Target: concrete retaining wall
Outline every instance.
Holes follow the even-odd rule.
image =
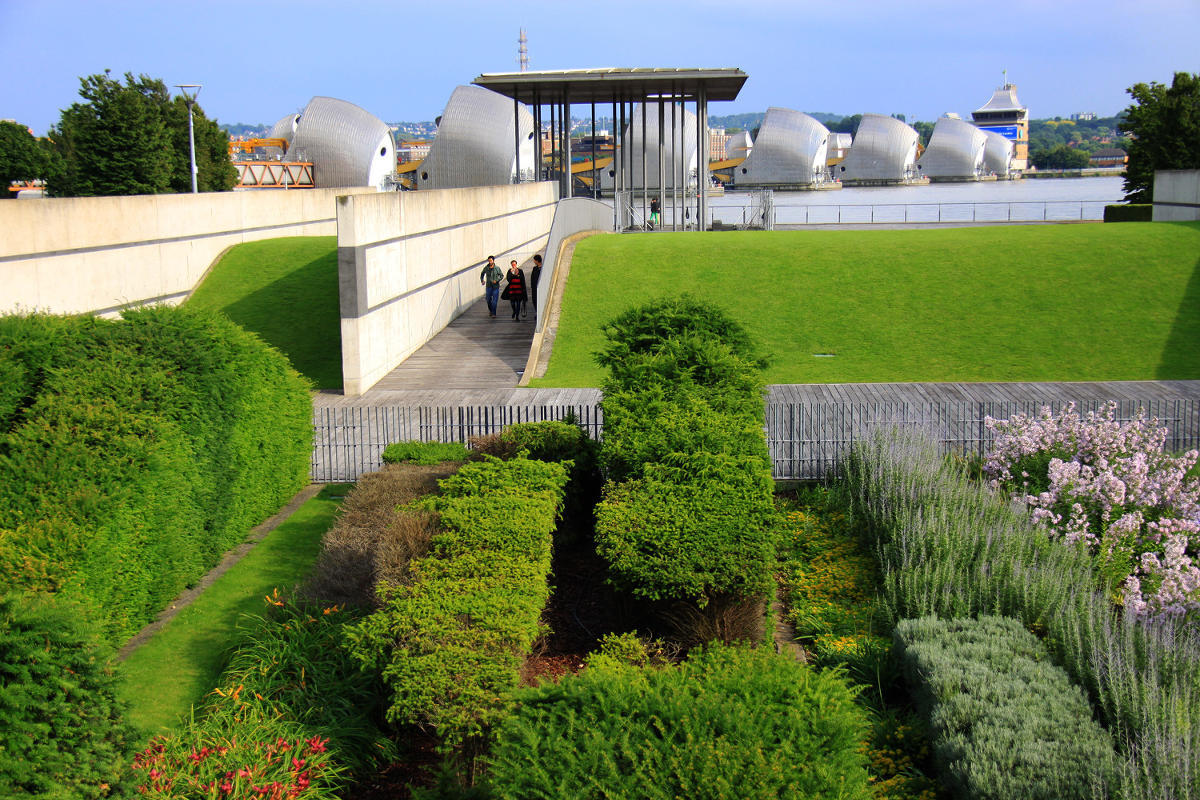
[[[337,200],[337,222],[344,394],[351,396],[362,394],[480,298],[479,274],[489,254],[503,267],[511,257],[520,260],[545,247],[554,212],[558,188],[549,182],[505,186],[347,196]]]
[[[1153,196],[1153,221],[1200,221],[1200,170],[1167,170],[1155,172]]]
[[[0,200],[0,313],[35,310],[56,313],[113,313],[124,307],[154,302],[181,303],[223,251],[241,242],[285,236],[334,235],[336,231],[335,197],[355,193],[376,193],[368,187],[293,191],[268,191],[83,198]]]

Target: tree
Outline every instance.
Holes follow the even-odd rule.
[[[1127,202],[1146,203],[1152,202],[1154,171],[1170,169],[1200,169],[1200,75],[1177,72],[1170,87],[1155,82],[1135,84],[1126,91],[1136,102],[1126,109],[1126,120],[1119,125],[1123,132],[1130,134],[1124,185]]]
[[[7,191],[12,181],[25,180],[32,180],[44,177],[46,162],[45,153],[31,133],[25,126],[10,121],[0,121],[0,199],[17,196],[14,192]]]
[[[918,132],[920,139],[920,143],[924,146],[928,146],[935,124],[931,122],[921,121],[915,121],[911,126]]]
[[[84,102],[77,102],[64,111],[59,123],[50,133],[60,163],[47,176],[49,193],[56,196],[151,194],[190,190],[190,164],[186,104],[181,97],[173,100],[163,81],[126,72],[124,85],[106,73],[81,79],[80,95]],[[228,158],[227,138],[214,121],[207,120],[199,106],[193,107],[199,184],[206,190],[231,189],[237,176]]]
[[[1090,154],[1085,150],[1079,150],[1060,144],[1052,148],[1033,152],[1030,159],[1034,166],[1038,169],[1079,169],[1087,167],[1090,161]]]

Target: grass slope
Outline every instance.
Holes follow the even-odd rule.
[[[220,311],[243,327],[256,333],[287,356],[296,370],[310,379],[317,389],[342,389],[341,355],[336,236],[319,237],[289,237],[246,243],[231,248],[218,262],[188,300],[189,305]]]
[[[754,232],[724,232],[591,237],[576,247],[548,373],[534,386],[598,386],[604,375],[591,359],[602,343],[601,325],[629,307],[651,298],[687,290],[724,307],[774,356],[767,378],[772,383],[963,381],[1060,381],[1200,378],[1200,223],[1126,223],[1122,224],[1034,225],[921,230]]]
[[[289,590],[308,574],[318,555],[322,536],[331,525],[346,486],[327,486],[315,497],[310,499],[169,623],[163,630],[135,652],[121,665],[121,692],[130,707],[127,717],[146,736],[172,729],[184,720],[194,704],[215,686],[230,648],[239,641],[238,621],[243,614],[263,615],[268,610],[264,598],[276,589]]]

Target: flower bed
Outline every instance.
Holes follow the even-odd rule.
[[[1115,419],[1115,402],[1081,417],[1072,404],[1057,415],[1045,406],[1037,416],[1016,415],[1007,420],[986,419],[986,425],[998,435],[983,468],[995,488],[1003,489],[1030,508],[1034,519],[1056,539],[1085,545],[1094,558],[1099,579],[1114,589],[1117,600],[1137,616],[1195,617],[1200,607],[1200,479],[1188,475],[1196,466],[1198,453],[1194,450],[1177,457],[1164,452],[1167,430],[1141,414],[1124,423]]]

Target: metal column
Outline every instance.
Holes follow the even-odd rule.
[[[521,183],[520,130],[519,101],[517,100],[518,88],[514,86],[513,90],[514,126],[515,158],[516,169],[513,183]]]
[[[698,89],[696,98],[697,108],[697,142],[698,160],[697,173],[698,211],[697,230],[703,231],[707,229],[707,192],[709,180],[709,142],[707,120],[707,101],[706,88],[702,83]]]
[[[663,210],[665,203],[665,172],[664,149],[664,136],[665,110],[661,93],[658,98],[658,190],[657,194],[660,213],[658,228],[662,228]]]

